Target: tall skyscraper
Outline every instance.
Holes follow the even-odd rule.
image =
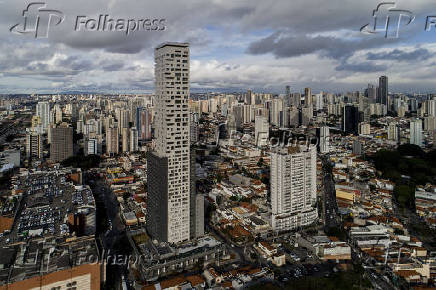
[[[330,145],[329,141],[330,141],[329,131],[329,127],[327,126],[322,126],[319,128],[317,128],[316,133],[318,141],[318,152],[323,153],[328,153],[330,150]]]
[[[28,132],[26,135],[26,157],[29,159],[39,159],[43,157],[43,141],[42,136],[40,133],[34,132]]]
[[[423,143],[422,126],[422,122],[421,119],[416,119],[410,122],[410,144],[414,144],[420,146],[421,148],[424,144]]]
[[[252,91],[250,90],[248,90],[245,96],[245,100],[244,103],[248,105],[251,105],[252,103]]]
[[[347,134],[358,134],[359,113],[357,107],[351,105],[347,105],[343,107],[342,126],[342,131],[346,133]]]
[[[305,107],[313,106],[312,105],[312,93],[311,88],[306,88],[304,89],[305,93],[305,99],[304,103]]]
[[[370,135],[371,133],[371,128],[369,123],[365,122],[361,122],[360,124],[359,122],[358,129],[358,133],[361,135]]]
[[[398,125],[396,122],[392,122],[390,123],[389,123],[387,132],[388,134],[388,140],[397,141],[401,140],[400,139],[400,130]]]
[[[379,78],[378,97],[377,95],[378,102],[387,106],[388,106],[388,77],[386,76],[382,76]],[[390,108],[387,109],[390,110]]]
[[[118,120],[118,127],[121,132],[123,128],[129,128],[130,114],[129,110],[120,110],[119,109],[117,118]]]
[[[196,113],[191,113],[190,116],[190,143],[193,144],[197,143],[199,140],[199,127],[198,118]]]
[[[255,119],[255,140],[256,146],[263,146],[267,145],[269,137],[269,124],[266,117],[262,116],[256,116]]]
[[[189,112],[188,104],[190,92],[189,87],[189,43],[165,43],[155,48],[155,108],[156,112],[155,119],[155,151],[148,153],[148,173],[147,220],[147,229],[152,238],[161,241],[176,243],[189,240],[190,236],[190,141]]]
[[[129,128],[122,128],[121,131],[122,146],[121,146],[123,154],[125,152],[129,152],[130,147],[129,146]]]
[[[40,119],[44,132],[47,132],[50,124],[50,104],[47,102],[38,102],[36,106],[36,114]]]
[[[132,127],[130,130],[130,141],[129,139],[130,152],[134,152],[138,151],[138,133],[136,127]]]
[[[287,107],[291,106],[292,104],[291,97],[290,86],[286,86],[285,91],[284,102],[284,106]]]
[[[352,150],[353,154],[358,155],[362,155],[362,143],[358,140],[354,140],[353,143]]]
[[[90,138],[86,140],[85,155],[97,155],[99,154],[98,149],[98,140],[95,138]]]
[[[275,126],[280,126],[280,112],[282,112],[283,108],[283,100],[281,99],[275,98],[277,99],[273,99],[271,105],[270,114],[271,118],[270,119],[270,123]]]
[[[298,107],[294,106],[291,106],[289,109],[289,121],[290,127],[294,127],[295,128],[299,126],[300,122],[300,113]]]
[[[313,223],[317,219],[316,194],[316,148],[313,144],[308,146],[301,146],[279,147],[273,148],[271,155],[271,178],[270,182],[271,188],[272,226],[275,231],[283,231],[290,230]]]
[[[53,162],[60,162],[72,156],[73,156],[73,128],[69,124],[64,122],[56,126],[57,127],[50,128],[51,132],[50,155],[50,160]]]
[[[369,100],[370,103],[376,103],[377,97],[377,89],[373,86],[375,85],[368,84],[368,88],[365,91],[365,95]]]
[[[152,125],[152,115],[150,109],[148,108],[139,107],[137,110],[136,116],[137,120],[137,127],[139,140],[146,141],[151,140],[152,136],[151,123]]]
[[[315,95],[315,109],[318,111],[322,110],[324,106],[324,99],[322,91],[321,93]]]
[[[299,93],[293,93],[291,99],[291,106],[294,106],[298,108],[301,106],[301,94]]]
[[[108,155],[117,154],[119,153],[119,132],[117,127],[113,127],[115,128],[107,128],[106,131],[106,152]]]

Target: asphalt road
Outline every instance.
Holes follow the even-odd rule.
[[[99,210],[104,210],[107,217],[107,224],[104,225],[104,228],[99,229],[101,239],[104,249],[105,256],[110,255],[127,254],[128,249],[124,245],[124,241],[127,241],[125,227],[120,218],[118,201],[117,201],[115,196],[105,182],[99,178],[92,178],[92,182],[89,182],[95,196]],[[107,284],[116,289],[121,289],[121,278],[123,273],[127,277],[127,265],[107,265]]]
[[[324,216],[325,228],[330,228],[339,226],[339,222],[337,218],[338,211],[338,207],[336,201],[336,197],[335,184],[333,179],[331,167],[328,166],[328,161],[326,157],[322,157],[323,169],[323,176],[324,202]]]

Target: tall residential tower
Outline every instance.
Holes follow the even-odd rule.
[[[185,43],[165,43],[155,48],[155,108],[156,112],[154,124],[155,128],[155,150],[148,153],[148,190],[147,213],[147,229],[152,238],[160,241],[174,243],[190,240],[190,151],[189,110],[188,105],[190,92],[189,87],[189,45]]]
[[[308,225],[314,222],[318,218],[316,203],[316,145],[302,146],[298,146],[280,147],[273,148],[271,155],[271,178],[270,182],[271,186],[272,226],[275,231],[285,231]]]

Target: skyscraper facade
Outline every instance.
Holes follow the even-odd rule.
[[[134,152],[138,151],[138,133],[136,127],[132,127],[130,130],[130,141],[129,139],[130,152]]]
[[[267,118],[263,116],[256,116],[255,119],[255,140],[256,146],[263,146],[267,145],[269,137],[269,124]]]
[[[378,96],[377,94],[378,103],[384,104],[384,105],[388,106],[388,80],[387,76],[381,76],[379,79]],[[390,110],[390,108],[387,109]]]
[[[26,157],[30,159],[39,159],[43,157],[43,143],[42,134],[35,132],[28,132],[26,135]]]
[[[37,106],[36,107],[36,114],[40,119],[41,124],[44,131],[45,132],[47,132],[48,129],[50,124],[50,104],[47,102],[38,102]]]
[[[147,229],[152,238],[161,241],[175,243],[189,240],[190,236],[190,149],[189,110],[188,106],[189,98],[189,45],[185,43],[165,43],[155,48],[155,108],[156,112],[155,119],[155,150],[148,153],[148,174]]]
[[[392,122],[390,123],[389,123],[387,131],[388,135],[388,140],[397,141],[401,140],[400,139],[400,129],[397,123],[396,122]]]
[[[305,93],[305,99],[304,103],[305,107],[313,106],[312,105],[312,93],[311,88],[306,88],[304,89]]]
[[[316,146],[311,145],[307,146],[301,146],[279,147],[273,148],[271,155],[271,177],[270,184],[271,186],[272,226],[275,231],[285,231],[290,230],[313,223],[317,219],[316,196]]]
[[[119,152],[119,132],[117,127],[113,127],[111,128],[107,128],[106,133],[106,153],[109,155],[114,154],[118,154]]]
[[[342,130],[347,134],[358,134],[359,113],[357,107],[351,105],[347,105],[343,107],[342,126]]]
[[[62,123],[56,127],[50,128],[51,132],[50,156],[50,160],[53,162],[60,162],[72,156],[73,156],[73,128],[67,123]]]
[[[146,140],[151,140],[152,136],[151,124],[152,122],[152,116],[149,108],[138,107],[137,110],[136,116],[137,120],[137,127],[139,140],[145,141]]]
[[[410,144],[413,144],[422,147],[423,145],[422,123],[421,119],[416,119],[410,122]]]
[[[330,144],[329,127],[327,126],[322,126],[319,128],[317,128],[316,133],[318,141],[318,152],[323,153],[328,153],[330,150]]]

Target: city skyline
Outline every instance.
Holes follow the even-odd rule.
[[[436,9],[430,0],[399,1],[313,0],[188,0],[184,1],[56,0],[23,3],[0,0],[0,64],[0,290],[13,289],[91,290],[134,289],[154,290],[203,289],[383,289],[387,290],[436,288],[436,85],[434,81],[436,54]]]
[[[194,1],[186,4],[136,3],[127,6],[117,1],[105,2],[96,1],[82,6],[80,1],[73,4],[65,1],[46,1],[47,7],[61,11],[65,17],[64,23],[50,28],[48,39],[39,39],[11,33],[9,29],[13,25],[22,22],[23,3],[9,2],[3,3],[0,38],[3,51],[0,86],[0,93],[55,93],[69,91],[96,92],[154,92],[152,49],[159,43],[167,41],[178,41],[189,42],[194,56],[191,62],[192,91],[241,91],[249,88],[261,92],[284,93],[287,84],[292,92],[302,92],[303,88],[310,87],[315,92],[326,90],[333,92],[363,90],[368,83],[376,84],[380,74],[389,76],[390,92],[431,92],[435,90],[433,78],[436,47],[433,43],[434,33],[424,30],[426,16],[431,15],[432,1],[422,0],[411,3],[397,0],[397,7],[412,11],[416,17],[413,23],[402,28],[397,39],[386,39],[381,34],[369,35],[359,32],[361,26],[370,22],[372,13],[379,1],[353,2],[343,5],[342,1],[329,1],[329,9],[319,9],[319,1],[312,0],[299,3],[276,1],[270,4],[253,1],[242,1],[235,3],[216,1],[208,6]],[[123,32],[73,31],[75,15],[96,16],[106,14],[116,17],[133,18],[144,17],[142,10],[149,17],[165,18],[166,27],[164,31],[138,31],[127,35]],[[301,15],[312,15],[315,17],[301,17]]]

